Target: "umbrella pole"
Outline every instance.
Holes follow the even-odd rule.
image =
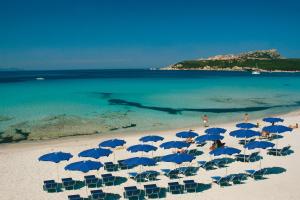
[[[278,149],[277,151],[278,147],[278,137],[276,140],[276,157],[278,154]]]
[[[227,176],[228,169],[227,168],[227,161],[225,157],[223,157],[226,161],[225,162],[225,166],[226,164],[225,169],[225,176]]]
[[[261,158],[260,160],[260,165],[259,166],[261,171],[262,164],[261,163]],[[259,154],[261,154],[261,151],[259,151]]]
[[[59,163],[57,163],[56,165],[57,177],[58,182],[59,180],[59,172],[58,167]]]
[[[246,150],[245,145],[247,144],[246,140],[246,136],[245,138],[244,151],[244,163],[246,160]]]

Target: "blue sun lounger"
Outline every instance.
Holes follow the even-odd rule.
[[[119,164],[116,164],[112,162],[105,162],[104,165],[104,169],[109,172],[119,171],[118,170]]]
[[[181,185],[177,182],[169,182],[168,185],[168,191],[172,193],[173,194],[181,194],[183,193],[183,189],[182,185]]]
[[[158,185],[154,184],[150,184],[148,185],[144,185],[145,195],[150,198],[159,198],[160,188],[156,186]]]
[[[196,174],[200,167],[195,167],[189,166],[191,167],[184,167],[176,168],[179,170],[180,174],[182,174],[186,176],[192,176]]]
[[[74,189],[76,182],[71,178],[62,178],[62,186],[67,190],[74,190]]]
[[[168,169],[161,169],[161,170],[164,174],[166,176],[170,178],[170,179],[174,179],[179,178],[178,176],[180,172],[178,169],[172,169],[174,170]]]
[[[137,182],[146,182],[146,178],[147,174],[143,173],[131,172],[127,173],[129,174],[129,177]]]
[[[69,195],[68,198],[68,200],[81,200],[83,199],[79,196],[81,195]]]
[[[250,142],[251,142],[255,141],[255,138],[251,138],[253,139],[250,139],[246,140],[248,139],[243,139],[239,140],[239,144],[244,145]]]
[[[198,184],[193,180],[185,180],[183,181],[184,185],[184,190],[187,192],[196,192],[197,190]]]
[[[211,177],[214,183],[219,184],[217,185],[224,186],[229,185],[230,179],[230,177],[228,176],[220,177],[222,176],[215,176]]]
[[[116,179],[116,177],[109,173],[110,174],[103,174],[101,175],[102,179],[102,183],[107,186],[115,185],[114,184]]]
[[[215,165],[214,161],[198,161],[199,167],[204,168],[202,169],[209,170],[214,169],[214,165]]]
[[[279,156],[283,156],[288,155],[291,150],[290,151],[291,146],[289,146],[291,145],[287,146],[281,149],[273,149],[275,148],[271,149],[268,149],[268,154],[270,155]]]
[[[123,164],[123,161],[125,160],[120,160],[116,161],[118,162],[118,168],[122,170],[126,170],[130,168],[128,165]]]
[[[227,166],[226,165],[226,161],[224,159],[220,158],[221,159],[214,159],[213,162],[215,166],[219,168]]]
[[[59,188],[58,183],[57,183],[53,180],[47,180],[45,181],[44,182],[43,189],[48,192],[58,192]]]
[[[187,154],[194,156],[196,156],[196,153],[199,151],[196,149],[189,149],[191,150],[187,150]]]
[[[257,161],[257,157],[259,156],[259,152],[255,152],[249,155],[241,154],[239,154],[235,156],[237,161],[246,162],[253,162]]]
[[[263,179],[263,177],[267,172],[267,170],[265,169],[261,169],[259,170],[245,170],[248,175],[249,176],[254,179],[256,180]]]
[[[124,191],[125,190],[123,194],[124,198],[130,199],[135,198],[139,199],[140,195],[141,195],[141,191],[136,188],[138,187],[134,186],[130,186],[128,187],[124,187]]]
[[[141,173],[145,175],[147,180],[150,181],[152,181],[157,180],[157,176],[161,174],[160,173],[156,171],[152,170],[149,170]]]
[[[230,179],[229,181],[235,184],[240,184],[245,180],[247,180],[248,176],[248,175],[244,173],[240,173],[238,174],[232,174],[228,175],[229,179]]]
[[[104,200],[106,196],[106,194],[101,190],[92,190],[91,193],[91,200]]]
[[[86,186],[89,188],[97,187],[98,184],[100,180],[99,179],[94,176],[96,175],[87,175],[89,176],[84,176]]]

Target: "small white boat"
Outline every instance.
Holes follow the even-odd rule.
[[[255,75],[259,75],[261,73],[258,71],[252,71],[252,74]]]
[[[45,78],[41,77],[37,77],[36,80],[42,81],[40,80],[45,80]]]

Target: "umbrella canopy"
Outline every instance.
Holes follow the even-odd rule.
[[[230,155],[237,154],[241,152],[241,150],[231,147],[220,147],[216,149],[215,149],[208,153],[215,156],[224,155]]]
[[[176,133],[176,136],[180,138],[193,138],[198,136],[198,134],[194,132],[190,131],[184,131]]]
[[[190,145],[189,143],[182,141],[168,141],[170,142],[166,142],[160,145],[160,147],[165,149],[176,148],[180,148],[189,147]]]
[[[136,166],[140,165],[147,166],[153,166],[157,163],[156,162],[154,159],[145,157],[132,157],[134,158],[130,158],[123,161],[122,164],[129,166]]]
[[[114,148],[119,146],[123,146],[126,142],[126,141],[118,139],[110,139],[112,140],[108,140],[100,143],[99,146],[102,147],[107,147]]]
[[[290,131],[294,130],[293,129],[282,125],[270,125],[272,126],[267,126],[263,128],[263,132],[264,131],[271,133],[282,133]]]
[[[261,135],[260,132],[248,129],[238,129],[240,130],[236,130],[229,133],[229,135],[237,138],[248,138],[256,136],[260,136]]]
[[[65,170],[74,171],[80,171],[85,173],[92,170],[99,170],[102,166],[103,168],[103,164],[102,163],[88,160],[86,161],[81,161],[73,163],[70,164],[65,167]]]
[[[195,157],[191,155],[184,153],[173,153],[175,154],[170,154],[162,157],[161,160],[161,161],[168,162],[172,162],[178,164],[180,164],[184,162],[190,162],[195,159]]]
[[[268,118],[264,118],[263,121],[271,123],[283,122],[284,120],[280,118],[274,117],[266,117]]]
[[[208,134],[222,134],[226,132],[226,129],[222,128],[209,128],[205,130],[205,133]]]
[[[46,154],[38,158],[39,161],[48,161],[56,163],[58,163],[62,161],[68,160],[73,157],[72,154],[68,153],[66,153],[59,151],[61,152],[55,152]]]
[[[249,129],[257,127],[257,125],[250,123],[239,123],[235,125],[237,126],[235,127],[245,129]]]
[[[109,149],[98,148],[95,148],[91,149],[85,150],[79,153],[78,156],[81,157],[89,157],[97,159],[101,157],[107,156],[106,157],[110,155],[113,152]]]
[[[157,149],[157,147],[151,145],[145,144],[137,144],[139,145],[134,145],[129,147],[128,149],[127,147],[127,151],[134,152],[132,153],[137,152],[143,151],[142,152],[156,151]]]
[[[147,136],[141,137],[139,140],[142,142],[156,142],[164,140],[164,138],[160,136],[154,135],[149,135]]]
[[[264,149],[269,148],[274,146],[276,144],[270,143],[272,142],[262,141],[255,141],[247,143],[244,147],[250,150],[258,148]]]
[[[224,137],[220,135],[216,134],[205,134],[207,135],[203,135],[196,138],[195,141],[198,143],[202,143],[206,141],[211,141],[222,140]]]

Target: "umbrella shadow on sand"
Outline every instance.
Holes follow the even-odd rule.
[[[197,185],[196,192],[202,192],[206,190],[211,189],[212,185],[211,184],[207,184],[199,183]]]
[[[266,169],[266,174],[265,172],[266,175],[279,174],[283,173],[287,171],[285,168],[281,167],[267,167],[269,168],[264,168],[265,171]]]
[[[126,182],[127,182],[127,178],[118,176],[115,178],[114,185],[120,185]]]

